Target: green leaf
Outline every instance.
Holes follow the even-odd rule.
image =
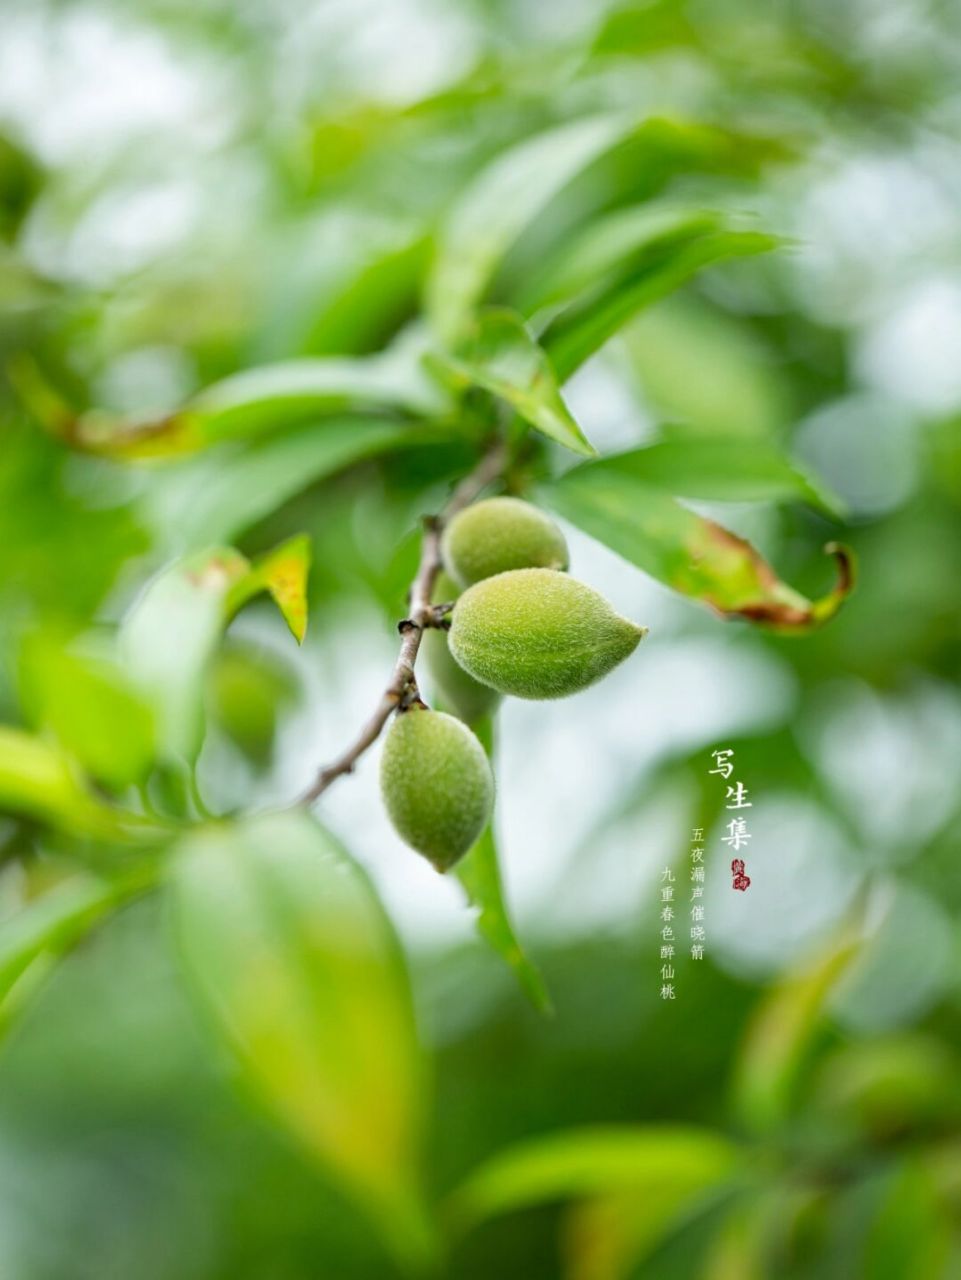
[[[91,776],[109,787],[120,789],[145,778],[154,758],[155,738],[152,710],[117,666],[73,652],[63,643],[43,634],[35,636],[23,649],[20,667],[22,700],[29,718],[37,727],[50,730]]]
[[[667,1229],[680,1208],[699,1194],[732,1178],[740,1167],[740,1153],[736,1147],[721,1136],[699,1128],[627,1126],[566,1131],[525,1142],[495,1156],[471,1175],[449,1201],[450,1219],[455,1230],[463,1232],[491,1217],[541,1204],[565,1200],[591,1200],[630,1192],[639,1231],[648,1246]]]
[[[500,871],[497,845],[492,826],[488,825],[477,842],[456,868],[456,873],[468,894],[469,900],[478,910],[477,923],[478,931],[488,944],[511,968],[527,998],[541,1013],[553,1012],[552,1002],[540,971],[526,953],[516,935],[507,905]]]
[[[785,1247],[796,1223],[816,1217],[825,1203],[817,1186],[799,1185],[769,1179],[765,1185],[751,1187],[749,1194],[735,1199],[710,1243],[703,1280],[768,1280],[771,1274],[769,1263],[772,1254]]]
[[[595,451],[570,413],[561,395],[548,357],[526,329],[520,317],[507,309],[488,309],[476,319],[468,337],[452,355],[438,354],[431,357],[433,363],[463,387],[478,386],[505,401],[524,419],[548,437],[581,455],[592,455]]]
[[[203,736],[202,699],[204,672],[228,619],[227,602],[231,587],[243,579],[250,569],[248,560],[232,548],[219,548],[191,556],[170,566],[152,581],[124,620],[119,635],[119,653],[131,677],[153,705],[157,723],[159,751],[166,758],[196,758]]]
[[[775,445],[763,440],[710,438],[668,439],[606,460],[623,475],[633,477],[644,484],[682,498],[735,502],[800,500],[831,514],[839,514],[840,502],[802,469],[785,457]]]
[[[727,260],[767,252],[779,243],[775,237],[752,231],[720,231],[706,233],[676,246],[667,246],[633,270],[615,275],[587,292],[556,316],[541,336],[541,342],[549,354],[559,380],[563,382],[641,309],[680,287],[705,267]]]
[[[884,1179],[882,1195],[866,1237],[862,1275],[865,1280],[900,1280],[903,1276],[916,1280],[942,1280],[950,1274],[948,1265],[952,1242],[953,1215],[944,1203],[930,1174],[920,1159],[909,1156],[897,1162]]]
[[[718,1202],[735,1199],[724,1175],[716,1178],[709,1169],[702,1175],[692,1168],[689,1177],[671,1177],[637,1190],[621,1191],[576,1203],[566,1211],[562,1236],[562,1248],[565,1265],[564,1275],[576,1280],[638,1280],[646,1274],[642,1266],[650,1254],[672,1236],[680,1235],[701,1216],[720,1207]]]
[[[409,988],[394,935],[366,877],[326,831],[303,812],[290,812],[253,819],[239,826],[215,825],[187,837],[172,859],[170,885],[174,927],[182,962],[202,1005],[236,1057],[250,1086],[276,1120],[368,1210],[392,1247],[405,1257],[420,1259],[428,1248],[417,1173],[422,1119],[422,1073]]]
[[[157,534],[182,548],[192,549],[232,540],[312,484],[363,459],[399,448],[416,446],[429,437],[411,425],[389,420],[358,417],[335,417],[292,430],[277,437],[251,443],[225,457],[221,453],[188,459],[158,473],[143,499]]]
[[[688,290],[661,302],[635,317],[622,332],[622,347],[628,366],[635,374],[645,400],[660,417],[682,424],[687,435],[760,438],[774,437],[795,417],[793,388],[783,364],[758,332],[737,316],[712,304]]]
[[[153,879],[152,872],[145,872],[109,882],[84,874],[64,880],[40,896],[33,899],[0,925],[0,1016],[5,1021],[9,1014],[10,998],[16,984],[37,960],[47,957],[58,958],[117,907],[148,888]]]
[[[115,811],[99,800],[83,786],[60,747],[18,729],[0,725],[0,810],[35,818],[73,834],[108,838],[122,836],[129,825],[132,829],[138,825],[138,818]]]
[[[651,117],[641,120],[626,113],[614,113],[562,125],[529,139],[506,151],[477,175],[460,196],[439,235],[437,254],[427,287],[427,309],[435,332],[448,344],[456,341],[475,307],[483,300],[502,260],[526,232],[532,228],[567,187],[623,144],[627,152],[624,165],[629,176],[606,174],[596,197],[587,201],[594,208],[606,199],[649,198],[675,174],[701,171],[754,175],[765,161],[784,154],[783,144],[690,121]]]
[[[522,989],[533,1005],[543,1013],[552,1013],[552,1005],[549,994],[539,970],[526,954],[516,935],[505,898],[495,834],[492,822],[485,829],[478,841],[456,868],[456,874],[467,892],[471,904],[478,908],[477,925],[478,931],[492,949],[502,957],[513,971]],[[493,728],[489,719],[478,723],[474,727],[488,754],[493,755]]]
[[[423,375],[413,351],[401,349],[374,356],[302,358],[241,372],[203,391],[186,409],[201,417],[206,440],[251,435],[354,403],[390,407],[417,415],[427,415],[439,409],[439,398],[434,388]]]
[[[614,272],[623,277],[653,251],[686,242],[719,228],[722,219],[718,213],[681,208],[672,204],[653,203],[634,206],[603,214],[589,223],[556,254],[519,293],[513,304],[527,317],[544,308],[569,302]]]
[[[681,593],[702,601],[723,617],[738,617],[785,632],[802,632],[828,621],[838,610],[855,583],[852,554],[838,544],[827,546],[839,563],[839,582],[833,591],[814,603],[779,580],[771,567],[749,543],[710,520],[696,514],[661,491],[638,480],[616,457],[580,465],[539,490],[541,501],[653,577]]]
[[[787,974],[766,994],[753,1016],[742,1041],[733,1081],[735,1106],[744,1124],[753,1132],[764,1133],[775,1131],[787,1116],[804,1060],[823,1015],[824,1004],[855,953],[853,941],[845,938],[831,945],[812,965]]]
[[[297,537],[252,563],[233,548],[223,547],[188,556],[169,567],[151,583],[125,619],[119,637],[120,654],[131,677],[152,704],[157,722],[160,753],[166,758],[195,760],[203,735],[203,686],[208,663],[230,618],[253,596],[264,590],[272,594],[296,639],[301,639],[306,625],[305,583],[310,558],[306,538]]]
[[[505,152],[477,176],[458,201],[439,235],[436,259],[427,284],[427,307],[435,332],[448,343],[456,341],[476,304],[481,300],[501,258],[524,231],[577,174],[627,135],[637,125],[628,116],[614,115],[573,122],[527,140]]]
[[[170,457],[192,452],[227,441],[252,439],[350,408],[387,409],[414,416],[437,416],[448,408],[439,388],[428,378],[423,368],[420,339],[416,335],[381,354],[362,357],[305,357],[243,371],[210,386],[176,412],[161,418],[138,421],[122,420],[95,410],[63,425],[60,411],[58,432],[74,446],[109,456],[127,459]]]

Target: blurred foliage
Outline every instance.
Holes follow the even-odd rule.
[[[419,1274],[611,1280],[947,1280],[961,1271],[961,874],[961,519],[958,9],[932,0],[503,3],[168,0],[8,0],[0,72],[0,1270],[10,1280],[297,1280]],[[392,921],[367,812],[292,809],[318,738],[344,743],[381,686],[378,645],[396,626],[417,561],[419,525],[498,434],[509,443],[506,491],[533,495],[640,571],[671,701],[631,702],[610,750],[587,729],[523,744],[549,779],[522,802],[567,815],[566,794],[599,798],[533,911],[516,912],[510,891],[526,850],[501,813],[459,869],[479,938],[454,942]],[[725,793],[707,773],[710,750],[723,741],[775,819],[748,895],[717,894],[706,961],[677,959],[678,1001],[659,999],[655,878],[665,864],[685,870],[690,828],[719,833]],[[689,721],[724,656],[750,671],[722,715]],[[511,744],[497,727],[499,789],[511,801]],[[822,548],[842,543],[833,591]]]

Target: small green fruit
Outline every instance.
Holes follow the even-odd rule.
[[[453,657],[470,675],[500,692],[527,699],[547,699],[568,696],[599,680],[633,652],[646,630],[619,616],[599,593],[579,581],[548,569],[532,568],[504,573],[475,584],[461,595],[454,608],[448,640]]]
[[[492,810],[494,785],[490,764],[478,739],[459,719],[440,712],[412,709],[395,715],[386,739],[381,762],[381,785],[384,801],[393,825],[403,840],[430,860],[438,871],[444,872],[468,851],[486,826]]]
[[[430,627],[424,634],[421,643],[421,651],[436,697],[467,724],[473,724],[494,712],[500,700],[500,695],[494,690],[473,679],[450,655],[446,631]],[[442,572],[438,577],[432,596],[433,603],[453,602],[459,594],[459,588],[449,576]]]
[[[568,548],[562,532],[550,518],[527,502],[509,497],[495,497],[471,505],[456,515],[445,530],[442,540],[442,552],[445,566],[454,578],[464,587],[506,571],[530,567],[565,571],[569,564]]]

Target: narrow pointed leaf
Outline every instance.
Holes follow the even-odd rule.
[[[5,1013],[4,1004],[18,980],[38,958],[45,956],[58,957],[83,938],[112,911],[149,887],[153,878],[151,873],[141,873],[110,882],[83,873],[65,880],[29,902],[0,925],[0,1009]]]
[[[412,340],[382,354],[360,357],[306,357],[242,371],[206,388],[175,412],[158,418],[127,420],[95,410],[64,422],[62,410],[58,415],[58,433],[77,448],[127,460],[174,457],[228,441],[254,439],[352,408],[376,411],[387,409],[410,416],[436,416],[447,408],[441,390],[427,376],[422,366],[420,346]]]
[[[668,439],[606,460],[625,475],[677,497],[714,501],[748,502],[755,501],[803,501],[830,514],[839,514],[840,501],[804,470],[789,459],[773,444],[764,440],[703,438]]]
[[[494,1216],[542,1204],[566,1200],[588,1200],[630,1191],[637,1196],[636,1212],[642,1212],[646,1200],[661,1195],[665,1211],[675,1209],[677,1200],[730,1178],[739,1168],[740,1151],[723,1137],[707,1130],[671,1126],[634,1128],[625,1126],[569,1130],[524,1142],[494,1156],[468,1177],[449,1202],[449,1217],[456,1230],[465,1231]]]
[[[525,141],[499,157],[475,179],[462,195],[440,234],[437,255],[427,288],[427,307],[436,331],[445,341],[455,341],[474,307],[481,300],[499,261],[523,231],[579,172],[622,139],[636,125],[627,117],[619,115],[589,119],[568,124]]]
[[[635,269],[613,277],[588,290],[555,317],[541,336],[541,341],[549,355],[560,382],[564,381],[642,309],[677,289],[706,267],[727,260],[767,252],[780,243],[774,237],[755,231],[720,231],[703,234],[674,246],[667,246]]]
[[[365,1207],[392,1247],[405,1258],[421,1260],[429,1245],[421,1213],[418,1174],[423,1082],[410,993],[395,937],[366,877],[334,840],[304,812],[259,817],[236,827],[224,825],[203,829],[185,839],[170,864],[172,921],[180,959],[201,1006],[235,1058],[252,1090],[270,1114]]]
[[[502,259],[568,185],[623,143],[632,147],[628,183],[618,188],[620,195],[646,199],[663,187],[675,173],[702,171],[754,175],[765,161],[785,153],[784,145],[762,137],[740,134],[689,120],[649,117],[640,120],[627,113],[615,113],[563,125],[528,139],[499,156],[471,182],[456,203],[440,234],[437,254],[427,287],[427,309],[435,332],[448,343],[456,341],[477,305],[484,299]]]
[[[481,935],[492,949],[497,952],[513,971],[520,986],[531,1003],[542,1013],[552,1013],[552,1003],[540,971],[523,949],[515,931],[507,905],[499,864],[497,845],[492,827],[488,825],[478,841],[456,868],[457,875],[467,892],[471,903],[478,908],[477,927]]]
[[[433,360],[460,387],[478,386],[505,401],[526,421],[550,438],[581,455],[593,455],[595,451],[571,414],[561,395],[549,358],[528,332],[519,316],[507,309],[490,309],[481,314],[473,325],[470,335],[452,355],[436,355]]]
[[[411,425],[384,418],[346,417],[340,416],[292,429],[278,436],[244,445],[240,450],[185,459],[156,474],[143,500],[152,525],[167,544],[182,550],[192,550],[234,539],[308,486],[363,459],[424,442],[425,434]]]
[[[739,617],[784,632],[804,632],[829,620],[837,612],[855,583],[852,554],[837,543],[826,547],[837,559],[839,571],[837,586],[823,598],[813,602],[778,579],[773,569],[748,542],[682,505],[672,497],[636,479],[616,458],[580,465],[540,490],[541,501],[644,571],[679,592],[703,602],[723,617]]]

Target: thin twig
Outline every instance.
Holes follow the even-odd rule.
[[[502,473],[507,459],[507,447],[501,442],[492,448],[460,483],[439,515],[425,518],[420,562],[410,589],[408,616],[397,625],[402,638],[399,654],[390,681],[375,710],[352,743],[340,756],[320,770],[314,782],[301,798],[302,803],[309,804],[318,799],[337,778],[352,771],[357,761],[377,739],[394,710],[421,703],[414,670],[424,630],[432,626],[443,627],[444,611],[430,601],[441,565],[441,535],[447,522],[476,499],[490,483]]]

